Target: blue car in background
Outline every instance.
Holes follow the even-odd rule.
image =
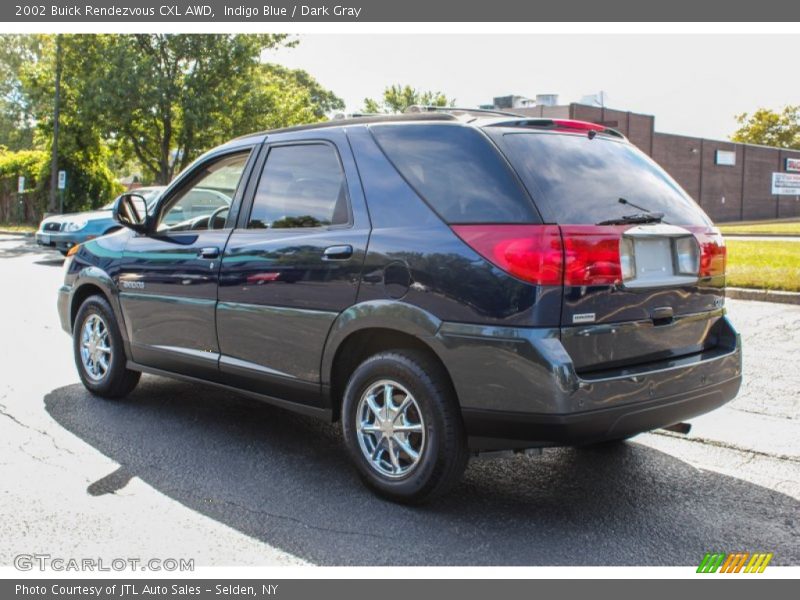
[[[120,225],[112,219],[112,209],[114,205],[114,200],[97,210],[84,212],[55,215],[43,219],[35,235],[36,243],[41,246],[58,250],[62,255],[66,255],[71,247],[89,240],[112,232],[119,229]],[[153,208],[161,193],[165,188],[161,186],[139,188],[132,191],[145,197],[149,211]]]

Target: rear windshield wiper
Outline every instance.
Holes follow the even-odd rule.
[[[660,223],[664,217],[664,213],[656,212],[647,212],[645,213],[636,213],[622,216],[618,218],[610,219],[598,222],[597,225],[614,225],[637,224]]]

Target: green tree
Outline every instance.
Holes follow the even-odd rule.
[[[10,151],[6,148],[0,145],[0,221],[11,221],[22,220],[26,217],[31,220],[40,217],[46,204],[47,198],[46,174],[49,173],[49,156],[45,151],[29,150]],[[20,212],[16,202],[19,197],[17,193],[19,176],[25,177],[25,208]]]
[[[81,39],[89,36],[62,36],[63,73],[61,83],[59,152],[58,166],[69,174],[64,207],[69,210],[82,210],[103,204],[121,190],[108,166],[111,150],[106,138],[102,120],[96,111],[94,103],[86,100],[87,82],[104,61],[102,54],[83,44]],[[36,55],[21,65],[18,74],[26,105],[35,125],[32,147],[50,152],[53,128],[53,88],[55,64],[55,36],[31,36],[38,48]],[[49,177],[50,169],[49,163],[43,176]]]
[[[414,105],[425,106],[435,106],[440,107],[455,106],[455,100],[448,98],[443,92],[424,91],[418,90],[408,85],[395,84],[385,88],[381,100],[365,98],[363,111],[367,113],[402,113],[409,107]]]
[[[239,135],[257,131],[315,122],[325,119],[327,113],[344,108],[344,102],[334,94],[321,86],[305,71],[288,69],[282,66],[270,63],[260,65],[249,82],[247,90],[241,94],[239,98],[229,106],[229,119],[228,130],[217,142],[222,142],[234,135]]]
[[[41,37],[30,35],[0,35],[0,144],[13,151],[32,148],[35,125],[31,114],[31,110],[20,75],[24,65],[38,61],[42,52]]]
[[[204,149],[211,147],[234,128],[235,111],[230,108],[257,85],[253,80],[258,68],[262,51],[277,46],[285,40],[285,35],[178,35],[141,34],[125,35],[82,36],[88,52],[99,50],[106,59],[87,79],[86,100],[93,103],[92,112],[100,113],[108,136],[118,141],[120,149],[131,153],[157,183],[167,183]]]
[[[343,100],[330,91],[324,88],[306,71],[289,69],[277,64],[267,63],[261,66],[262,76],[266,85],[275,85],[292,90],[301,90],[306,97],[309,107],[316,120],[324,119],[329,113],[346,108]]]
[[[740,126],[730,139],[736,142],[757,144],[785,148],[800,149],[800,105],[790,106],[785,107],[780,113],[766,108],[760,108],[751,114],[745,113],[735,116]]]
[[[238,135],[260,130],[322,120],[328,112],[343,108],[343,101],[307,73],[264,62],[261,57],[268,49],[295,44],[284,35],[61,35],[62,65],[59,168],[68,168],[68,207],[76,209],[106,201],[117,189],[110,167],[128,172],[132,163],[142,170],[146,180],[165,184],[203,151]],[[26,36],[0,47],[0,61],[14,80],[8,89],[18,90],[19,101],[35,130],[28,145],[47,151],[52,134],[55,35]],[[0,137],[0,144],[15,148],[6,138]],[[8,59],[3,63],[3,48],[7,48]]]
[[[323,119],[327,111],[342,106],[342,101],[317,83],[309,74],[262,62],[261,57],[266,50],[295,44],[284,35],[169,35],[144,34],[129,36],[100,36],[104,70],[91,78],[92,85],[86,94],[97,105],[94,112],[103,111],[108,135],[119,142],[120,148],[130,152],[155,182],[166,183],[203,151],[236,136],[267,128],[278,127]]]

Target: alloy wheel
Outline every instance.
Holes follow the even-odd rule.
[[[86,375],[94,381],[100,381],[107,375],[110,366],[111,354],[110,338],[107,323],[97,314],[91,314],[84,322],[81,332],[80,347],[80,356]]]
[[[359,445],[363,455],[371,467],[383,476],[394,479],[401,478],[412,472],[418,465],[425,447],[425,425],[420,408],[415,398],[406,388],[396,381],[385,379],[370,385],[361,397],[356,412],[356,428]]]

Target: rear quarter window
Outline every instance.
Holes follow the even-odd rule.
[[[395,124],[371,126],[370,131],[389,160],[423,200],[448,223],[540,223],[540,219],[529,197],[503,158],[493,145],[482,133],[471,127],[439,124]]]
[[[707,225],[711,222],[702,210],[664,170],[632,144],[608,139],[598,136],[592,139],[584,135],[524,132],[512,132],[499,136],[499,144],[527,187],[546,220],[562,224],[592,224],[644,211],[664,213],[663,222],[678,225]],[[628,203],[621,203],[620,198],[625,199]]]

